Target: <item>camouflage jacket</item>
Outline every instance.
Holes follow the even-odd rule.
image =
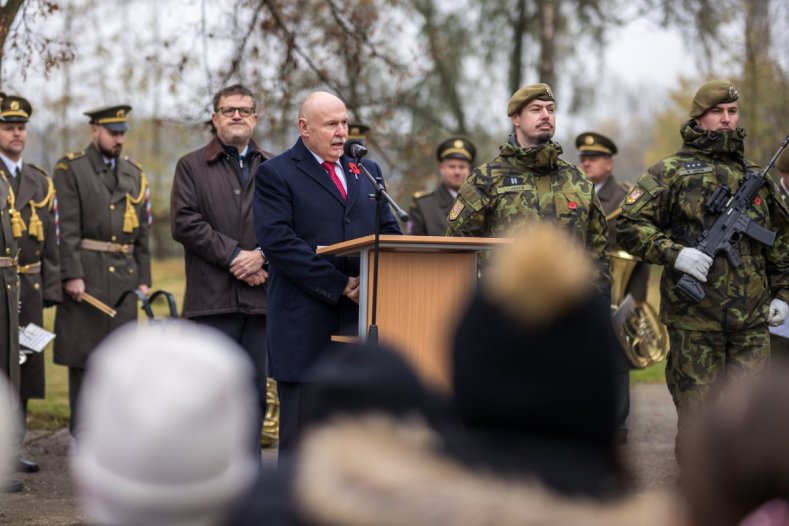
[[[745,171],[759,168],[743,158],[745,132],[740,129],[729,132],[712,132],[700,130],[691,119],[681,127],[683,146],[677,153],[660,161],[641,176],[622,204],[623,210],[616,224],[618,241],[626,250],[650,263],[665,266],[661,282],[661,320],[669,326],[687,330],[714,331],[736,331],[766,323],[770,299],[776,296],[789,302],[789,211],[779,196],[775,183],[768,176],[748,212],[749,217],[762,226],[777,233],[773,247],[767,247],[745,236],[736,245],[742,257],[742,265],[734,269],[723,254],[718,255],[710,268],[704,288],[707,297],[695,305],[674,288],[682,274],[673,267],[679,251],[685,246],[694,246],[704,230],[710,228],[718,216],[706,211],[705,204],[712,193],[723,184],[727,185],[733,194],[738,188]]]
[[[510,140],[500,148],[500,155],[489,162],[475,169],[461,188],[449,215],[448,236],[496,237],[506,235],[507,230],[516,223],[536,219],[554,218],[585,245],[593,258],[597,260],[602,274],[610,282],[609,265],[607,251],[607,227],[602,207],[594,191],[594,185],[577,167],[559,158],[563,148],[554,141],[534,148],[521,148],[512,135]]]

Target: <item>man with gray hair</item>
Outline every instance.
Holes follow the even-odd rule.
[[[344,154],[344,145],[348,138],[348,113],[345,105],[337,96],[321,91],[308,95],[300,107],[297,123],[300,137],[291,149],[261,165],[255,175],[254,217],[257,240],[270,262],[268,325],[267,339],[272,376],[277,380],[281,406],[280,419],[280,451],[293,448],[299,429],[299,405],[300,387],[307,369],[329,344],[331,335],[354,330],[358,319],[359,281],[359,258],[318,256],[316,248],[372,234],[375,229],[375,201],[368,198],[376,190],[353,160]],[[400,234],[400,229],[388,206],[382,208],[381,234]],[[381,177],[381,168],[375,163],[365,159],[362,164],[374,176]]]

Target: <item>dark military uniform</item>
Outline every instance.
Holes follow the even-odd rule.
[[[432,192],[418,192],[414,194],[412,203],[409,213],[409,220],[406,226],[406,233],[412,235],[442,236],[446,234],[448,223],[447,217],[451,209],[457,193],[450,186],[462,183],[458,174],[449,177],[457,177],[458,181],[452,181],[449,185],[446,179],[441,181],[438,187]],[[476,154],[476,146],[468,140],[458,137],[450,137],[437,147],[436,156],[439,163],[451,160],[465,161],[471,167]]]
[[[106,177],[111,170],[106,166],[97,148],[91,144],[83,153],[69,154],[57,162],[54,175],[59,204],[61,241],[60,246],[61,276],[63,281],[80,277],[85,280],[86,291],[111,307],[125,291],[151,283],[148,238],[147,184],[141,168],[127,157],[117,158],[117,182],[114,189],[107,188]],[[130,300],[119,307],[117,316],[112,318],[83,302],[76,303],[66,293],[57,313],[56,324],[55,363],[71,367],[84,368],[90,351],[112,330],[137,317],[136,303]]]
[[[12,193],[7,177],[0,176],[0,291],[0,346],[0,371],[9,378],[13,392],[17,392],[20,382],[19,350],[18,341],[19,311],[19,288],[16,264],[17,244],[12,232],[10,209],[10,201]]]
[[[96,145],[91,144],[84,152],[68,155],[57,162],[53,176],[59,203],[61,277],[63,281],[79,278],[85,281],[85,291],[112,307],[123,293],[151,283],[150,260],[148,244],[149,226],[149,210],[147,181],[141,167],[126,157],[116,157],[114,168],[106,163]],[[55,325],[57,335],[54,351],[54,362],[69,367],[69,393],[72,417],[71,429],[74,433],[80,387],[89,355],[101,340],[118,327],[137,318],[137,305],[132,296],[117,308],[117,314],[113,319],[84,301],[77,303],[67,294],[63,294],[63,304],[58,308]],[[92,124],[104,126],[112,132],[125,131],[128,106],[118,106],[87,112]]]
[[[15,186],[15,207],[19,212],[24,230],[17,240],[19,250],[18,263],[21,303],[19,322],[22,326],[32,323],[43,327],[43,307],[60,303],[62,297],[59,265],[55,213],[55,194],[53,182],[42,169],[30,163],[24,163],[20,174],[11,178],[9,169],[0,161],[0,169]],[[20,399],[45,398],[45,370],[43,353],[29,353],[21,369]]]
[[[743,158],[745,134],[743,130],[714,132],[702,130],[692,118],[681,127],[683,146],[677,153],[650,167],[624,201],[622,214],[617,223],[618,240],[625,249],[651,263],[665,266],[661,282],[661,319],[669,328],[671,348],[666,371],[667,384],[678,410],[680,433],[690,424],[689,414],[705,397],[713,383],[721,373],[746,369],[759,370],[770,356],[767,326],[769,305],[772,298],[789,299],[789,211],[779,196],[776,186],[769,178],[748,210],[749,217],[758,224],[777,233],[774,245],[770,248],[744,236],[738,245],[743,265],[734,269],[723,255],[715,258],[707,274],[706,297],[699,303],[690,302],[675,287],[683,273],[674,268],[676,257],[683,247],[694,246],[700,234],[718,218],[706,210],[705,205],[712,192],[725,184],[735,193],[745,172],[759,168]]]
[[[413,235],[442,236],[446,234],[448,223],[447,217],[452,207],[455,198],[446,184],[441,184],[434,191],[425,193],[421,192],[415,192],[409,214],[409,221],[407,227],[407,234]]]
[[[590,180],[575,166],[559,158],[563,148],[553,141],[537,147],[525,148],[518,145],[514,134],[501,149],[500,155],[489,162],[475,169],[461,189],[450,212],[447,236],[503,237],[512,225],[529,220],[549,218],[557,221],[586,246],[590,254],[598,263],[603,276],[610,282],[607,247],[608,232],[604,212]]]
[[[628,186],[617,181],[614,175],[610,175],[602,184],[602,186],[596,188],[596,192],[605,213],[608,226],[608,244],[609,252],[622,249],[616,241],[616,219],[621,211],[620,205],[630,190]],[[581,157],[588,156],[602,156],[610,159],[619,152],[616,145],[610,138],[595,132],[584,132],[577,136],[575,143]],[[649,276],[649,266],[639,262],[634,267],[630,278],[626,286],[625,293],[629,293],[635,300],[642,301],[646,300],[647,289]]]

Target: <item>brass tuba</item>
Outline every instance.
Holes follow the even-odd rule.
[[[660,322],[655,309],[645,301],[636,301],[626,292],[629,281],[638,262],[636,258],[626,252],[620,250],[610,253],[610,264],[612,279],[612,310],[615,328],[622,344],[626,356],[634,368],[643,368],[666,359],[669,347],[668,334],[666,327]]]

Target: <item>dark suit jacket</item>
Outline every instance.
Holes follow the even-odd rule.
[[[335,185],[300,138],[291,149],[261,165],[255,175],[254,221],[257,240],[269,260],[268,319],[268,345],[270,373],[277,380],[299,382],[305,370],[328,344],[332,334],[337,334],[343,325],[355,323],[358,315],[357,305],[341,295],[350,276],[357,276],[359,272],[358,258],[317,256],[316,248],[372,234],[374,230],[375,202],[367,197],[375,191],[363,174],[356,176],[350,169],[348,156],[341,159],[347,183],[348,200],[344,201]],[[400,234],[397,222],[388,207],[384,205],[381,232],[387,234]],[[363,164],[373,176],[381,176],[380,167],[367,159]]]
[[[448,215],[453,205],[454,199],[445,184],[440,184],[433,192],[415,195],[409,214],[408,234],[415,235],[442,236],[446,235],[448,224]]]

